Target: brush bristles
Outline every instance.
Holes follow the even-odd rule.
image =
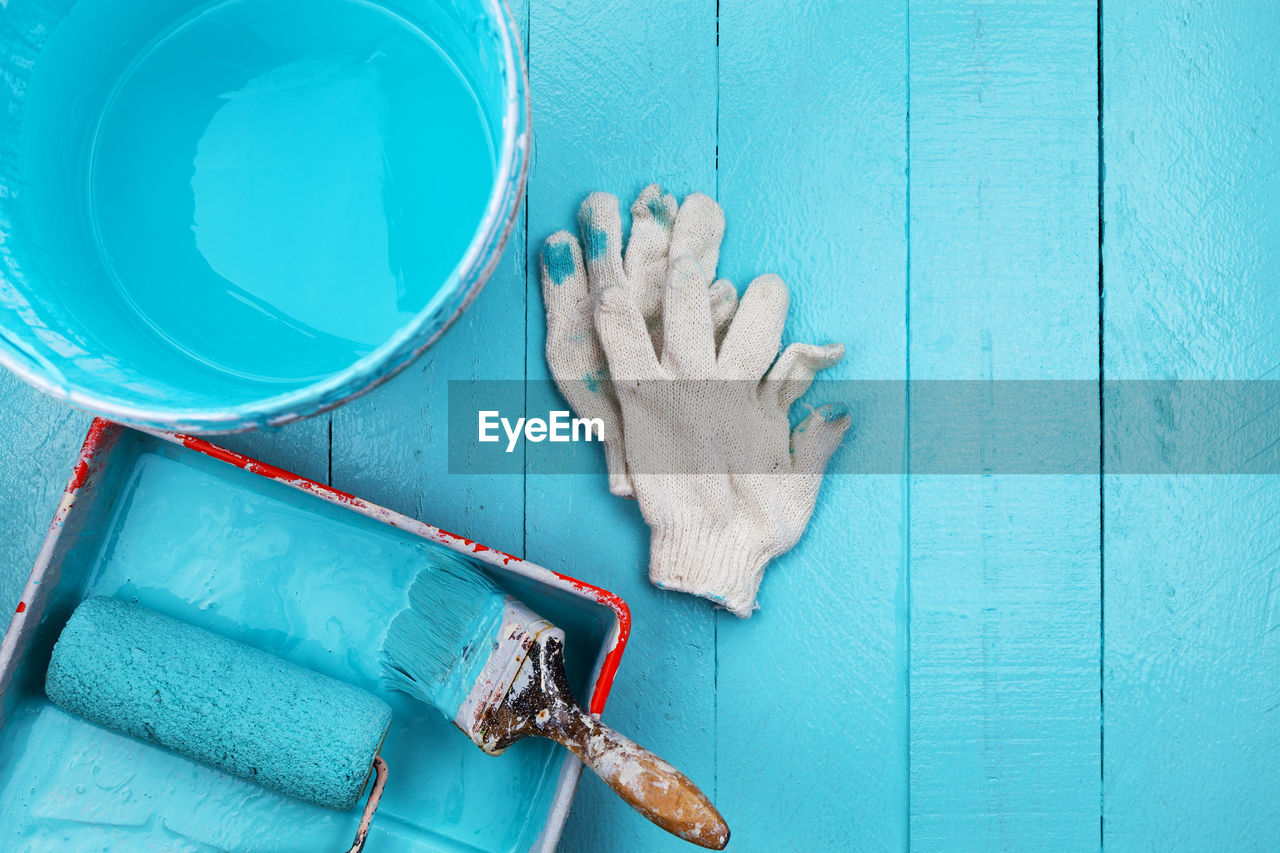
[[[409,591],[409,607],[396,616],[390,624],[383,645],[383,675],[392,687],[429,704],[471,644],[477,641],[476,632],[496,597],[504,595],[474,561],[441,547],[428,554],[430,566],[417,575]]]

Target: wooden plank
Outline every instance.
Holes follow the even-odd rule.
[[[1099,764],[1099,485],[1097,476],[1020,476],[993,474],[913,476],[910,489],[911,665],[911,844],[922,849],[1088,849],[1098,846]],[[1096,9],[1092,2],[958,2],[911,4],[910,259],[910,373],[913,380],[976,379],[1096,379],[1098,367],[1097,315]]]
[[[73,468],[91,418],[35,391],[9,372],[0,369],[0,495],[0,529],[5,533],[0,539],[0,635],[4,629],[19,600]]]
[[[906,50],[906,7],[901,1],[808,4],[800,14],[785,0],[720,4],[719,194],[728,221],[722,268],[741,292],[755,275],[776,271],[789,284],[792,296],[787,341],[845,342],[849,355],[805,397],[812,405],[849,398],[849,391],[829,379],[903,379],[906,374]],[[905,479],[902,475],[855,476],[838,474],[826,478],[810,527],[799,545],[770,566],[761,587],[759,611],[747,621],[719,612],[716,689],[718,792],[740,850],[836,851],[906,847],[907,746],[906,707]],[[834,460],[848,459],[854,448],[846,445]],[[845,441],[856,445],[857,425]]]
[[[1280,18],[1273,4],[1244,2],[1199,4],[1150,0],[1107,0],[1103,7],[1105,214],[1105,369],[1108,380],[1152,378],[1280,379],[1280,80]],[[1277,758],[1280,752],[1280,535],[1274,522],[1280,506],[1280,482],[1268,476],[1107,476],[1105,486],[1104,842],[1115,849],[1269,849],[1280,839]],[[1280,438],[1272,410],[1234,438],[1245,455],[1274,451]]]
[[[576,0],[531,0],[529,56],[534,108],[535,158],[529,193],[528,375],[546,379],[544,310],[535,266],[543,239],[560,228],[575,228],[578,206],[589,192],[604,189],[620,197],[624,210],[647,181],[659,181],[678,195],[715,189],[715,1],[707,0],[656,7],[628,2],[581,3]],[[668,759],[714,796],[715,785],[714,738],[714,617],[705,603],[652,588],[647,581],[648,533],[635,504],[609,495],[601,458],[598,475],[542,474],[527,476],[527,558],[617,591],[631,606],[635,626],[604,719]],[[591,774],[585,774],[563,837],[562,851],[685,851],[689,845],[658,830],[625,806]]]

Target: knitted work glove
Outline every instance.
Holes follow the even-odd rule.
[[[589,196],[578,211],[582,242],[565,230],[548,237],[541,256],[540,275],[548,324],[546,355],[556,385],[579,418],[597,418],[605,424],[603,437],[611,493],[625,497],[634,496],[623,451],[621,415],[592,319],[600,294],[609,287],[619,287],[631,294],[652,336],[662,335],[660,311],[669,258],[687,255],[696,259],[703,269],[715,271],[724,230],[724,214],[714,201],[701,193],[688,196],[682,206],[655,184],[645,187],[631,208],[632,228],[624,254],[618,202],[614,196],[600,191]],[[737,293],[726,280],[711,285],[710,296],[715,326],[724,328],[737,305]]]
[[[627,287],[611,287],[602,294],[595,318],[622,412],[628,468],[643,516],[652,529],[650,576],[655,585],[712,599],[742,618],[751,615],[765,564],[797,543],[811,515],[826,464],[852,422],[843,406],[816,408],[793,433],[789,425],[788,408],[807,390],[816,372],[842,360],[844,346],[793,344],[776,361],[789,302],[788,289],[777,275],[760,276],[747,289],[718,349],[704,271],[695,260],[680,257],[672,262],[665,288],[661,348],[654,347],[640,303]]]

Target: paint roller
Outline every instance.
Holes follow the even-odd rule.
[[[46,680],[46,695],[61,708],[96,724],[146,741],[287,796],[339,811],[354,807],[373,773],[375,781],[350,853],[361,852],[386,779],[386,768],[378,753],[390,724],[391,712],[386,703],[364,690],[294,665],[262,651],[124,601],[99,596],[80,603],[55,644]]]

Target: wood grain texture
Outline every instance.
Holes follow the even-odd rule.
[[[1105,283],[1106,376],[1110,378],[1280,379],[1280,106],[1280,16],[1272,3],[1200,3],[1108,0],[1104,5]],[[1280,486],[1274,477],[1107,476],[1105,484],[1105,711],[1104,842],[1111,849],[1274,849],[1280,836],[1280,770],[1280,535],[1276,527]],[[1274,450],[1280,436],[1272,410],[1237,437],[1246,455]]]
[[[721,270],[742,293],[755,275],[777,272],[792,290],[787,341],[843,342],[849,355],[804,397],[812,405],[840,400],[846,390],[829,379],[903,379],[906,374],[906,87],[906,8],[902,2],[808,4],[802,15],[787,1],[720,4],[719,196],[728,220]],[[906,845],[907,749],[906,712],[905,477],[836,475],[824,483],[810,527],[797,547],[767,568],[756,614],[745,621],[721,611],[717,616],[717,793],[739,850],[900,850]],[[876,415],[858,411],[845,444],[857,444],[860,420]]]
[[[910,337],[911,379],[1096,379],[1098,367],[1097,266],[1096,7],[1082,2],[913,2],[910,20]],[[1018,476],[1016,475],[913,476],[910,487],[911,677],[911,845],[920,849],[1084,850],[1098,846],[1099,760],[1099,483],[1093,476]]]
[[[534,117],[534,157],[528,197],[529,246],[527,352],[529,378],[546,379],[544,310],[535,267],[543,240],[556,230],[576,227],[577,208],[589,192],[603,189],[621,198],[624,216],[636,194],[651,180],[682,197],[693,191],[712,192],[715,185],[715,1],[711,0],[654,6],[621,0],[588,4],[572,0],[534,0],[530,7],[529,58]],[[635,504],[609,495],[602,454],[597,475],[527,475],[526,558],[618,592],[631,606],[634,630],[604,716],[606,721],[675,764],[716,802],[714,614],[707,602],[653,588],[647,580],[648,531]],[[618,802],[614,793],[590,773],[583,777],[560,847],[565,852],[690,850]],[[737,816],[732,808],[724,815],[732,830]]]

